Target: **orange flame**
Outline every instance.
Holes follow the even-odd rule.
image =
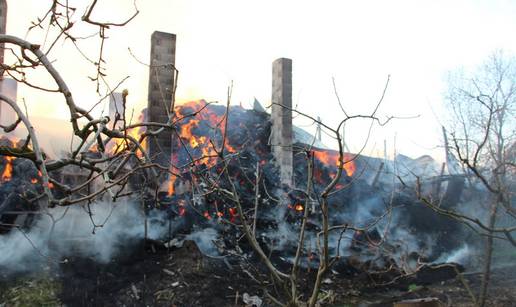
[[[12,162],[15,158],[14,157],[6,156],[5,155],[6,163],[6,164],[3,172],[0,178],[1,181],[3,182],[10,181],[12,178],[13,167]]]
[[[9,156],[5,156],[6,164],[1,176],[0,177],[0,181],[4,182],[9,181],[12,179],[13,165],[13,161],[17,158]],[[18,143],[20,139],[16,137],[9,137],[8,139],[12,144],[13,148],[16,148]]]
[[[172,175],[171,175],[168,182],[168,187],[167,192],[168,196],[172,196],[174,193],[175,189],[174,184],[177,178],[176,176]]]
[[[179,135],[181,139],[185,140],[191,149],[195,149],[200,156],[194,158],[199,159],[195,162],[197,165],[204,164],[211,168],[216,165],[218,158],[218,151],[221,148],[213,148],[215,143],[209,136],[196,134],[195,129],[200,129],[202,124],[207,129],[216,130],[215,134],[222,138],[225,133],[225,116],[216,114],[211,108],[205,108],[206,103],[203,99],[199,101],[191,101],[175,107],[175,115],[180,123]],[[225,151],[232,153],[238,150],[228,143],[227,138],[224,145]],[[220,146],[218,144],[214,146]]]
[[[334,167],[335,166],[340,167],[339,153],[335,151],[313,149],[314,157],[324,164],[330,167]],[[352,154],[344,153],[343,156],[343,164],[342,168],[350,178],[354,174],[356,170],[356,166],[353,160],[354,156]]]
[[[123,151],[128,149],[126,145],[132,145],[133,143],[122,138],[117,138],[108,143],[107,148],[108,153],[113,154]],[[127,136],[129,136],[139,141],[141,136],[147,129],[143,126],[130,129],[126,131]],[[138,118],[138,123],[144,122],[145,117],[142,111]],[[137,157],[142,158],[143,154],[141,150],[135,150]],[[140,143],[144,149],[146,147],[146,138]],[[91,148],[92,151],[97,151],[96,145]]]

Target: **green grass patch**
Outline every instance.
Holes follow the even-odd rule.
[[[0,286],[0,306],[5,303],[5,306],[21,307],[44,306],[60,306],[62,305],[58,298],[58,296],[61,290],[61,285],[56,281],[49,278],[41,278],[37,279],[26,279],[14,281],[14,284]]]

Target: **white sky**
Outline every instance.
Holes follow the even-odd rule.
[[[148,62],[150,47],[150,35],[155,30],[177,33],[176,65],[180,71],[178,94],[179,101],[198,99],[225,101],[227,86],[234,80],[233,102],[250,107],[255,96],[264,105],[270,104],[271,86],[271,63],[275,58],[288,57],[293,59],[294,102],[301,111],[319,116],[328,123],[334,124],[343,117],[333,92],[331,77],[335,77],[340,97],[349,114],[370,112],[381,95],[387,76],[391,74],[391,82],[380,112],[382,116],[420,116],[416,119],[393,121],[388,127],[374,130],[366,154],[383,154],[383,140],[387,139],[388,149],[392,154],[395,135],[397,151],[414,157],[430,153],[440,160],[443,154],[433,148],[441,143],[440,127],[435,114],[443,114],[441,95],[443,91],[446,72],[457,67],[476,65],[495,49],[502,48],[510,52],[516,52],[516,1],[502,0],[469,1],[409,0],[379,1],[227,0],[136,0],[141,14],[124,29],[109,29],[106,51],[108,81],[114,86],[125,76],[132,76],[122,87],[130,90],[129,103],[138,111],[146,105],[148,69],[129,56],[128,47],[141,60]],[[78,103],[85,108],[98,101],[94,84],[86,77],[95,75],[94,68],[80,57],[70,43],[57,45],[52,56],[56,66],[68,82]],[[26,29],[37,16],[42,16],[51,2],[47,0],[8,0],[9,11],[7,33],[25,38],[36,43],[44,44],[45,31],[35,31],[26,36]],[[18,97],[25,98],[31,116],[63,117],[67,114],[64,101],[60,96],[45,94],[21,86]],[[131,14],[133,0],[99,0],[99,8],[94,14],[96,19],[122,20]],[[353,152],[359,150],[367,132],[367,123],[347,124],[346,138]],[[81,42],[84,52],[94,58],[98,50],[96,44]],[[78,7],[77,17],[83,14],[85,0],[69,0]],[[42,84],[48,80],[42,72],[32,76]],[[91,34],[95,28],[79,28],[77,34]],[[296,117],[295,123],[303,127],[311,122]]]

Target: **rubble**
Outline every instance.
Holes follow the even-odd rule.
[[[247,293],[244,293],[242,297],[243,301],[246,305],[246,306],[253,307],[261,307],[263,303],[262,299],[255,295],[256,296],[251,296]]]
[[[244,211],[251,212],[258,208],[255,215],[257,239],[277,267],[288,272],[296,246],[296,234],[300,227],[305,204],[309,206],[305,255],[301,262],[307,283],[311,281],[318,256],[314,241],[315,234],[320,231],[318,202],[307,200],[302,191],[306,187],[307,159],[314,159],[314,190],[318,194],[335,175],[338,164],[338,152],[297,142],[294,146],[293,163],[296,188],[286,193],[280,182],[270,148],[267,144],[271,128],[267,113],[232,106],[228,109],[201,101],[181,105],[174,111],[183,119],[178,124],[179,138],[174,139],[172,158],[179,176],[169,178],[156,198],[149,194],[144,194],[143,209],[149,217],[160,211],[160,218],[153,221],[169,228],[168,234],[157,240],[146,239],[146,257],[139,256],[128,261],[135,262],[159,258],[160,263],[142,275],[160,275],[156,283],[167,281],[167,288],[157,290],[152,294],[146,292],[146,282],[139,279],[131,279],[131,286],[123,291],[143,302],[180,299],[186,299],[174,289],[182,289],[191,283],[184,275],[194,276],[215,268],[217,275],[224,275],[224,271],[239,270],[237,274],[249,287],[239,293],[256,293],[256,284],[250,276],[264,274],[263,268],[245,240],[240,240],[242,233],[237,225],[242,218],[237,214],[233,200],[221,194],[220,189],[230,190],[230,181],[221,175],[225,168],[215,150],[224,146],[228,172],[240,195]],[[361,289],[376,288],[406,289],[410,284],[429,285],[454,278],[464,268],[453,264],[438,265],[433,262],[443,255],[461,246],[464,242],[448,233],[460,233],[465,230],[459,225],[433,212],[417,201],[415,191],[402,184],[397,185],[373,178],[392,176],[390,166],[380,159],[344,153],[344,173],[329,201],[331,208],[330,222],[334,225],[351,225],[355,226],[331,238],[330,251],[332,257],[338,257],[333,270],[334,274],[323,283],[325,287],[338,287],[344,278],[367,282]],[[13,178],[2,183],[0,190],[1,204],[0,217],[5,224],[10,221],[9,197],[16,197],[41,188],[37,181],[37,172],[30,162],[18,157],[13,162]],[[463,177],[439,178],[439,183],[448,182],[436,196],[444,196],[442,205],[447,208],[457,206],[462,192]],[[98,267],[86,259],[71,259],[65,270],[65,276],[78,274],[73,266]],[[70,298],[90,301],[92,297],[81,297],[82,293],[92,293],[93,289],[83,289],[75,284],[69,284]],[[373,228],[367,224],[382,216],[387,208],[391,208],[390,219],[396,221],[391,226],[379,220]],[[130,188],[138,191],[140,179],[144,174],[137,173],[130,183]],[[434,194],[435,182],[425,182],[423,187]],[[116,267],[135,255],[127,253],[120,262],[111,264]],[[0,171],[5,172],[8,161],[1,159]],[[109,283],[114,281],[112,277],[95,272]],[[229,111],[226,135],[222,122]],[[51,177],[62,176],[67,172],[50,172]],[[258,168],[260,173],[258,190],[255,179]],[[77,168],[68,173],[81,173]],[[120,272],[112,271],[113,276],[119,276]],[[197,117],[187,116],[198,111]],[[56,197],[61,192],[55,188]],[[429,159],[422,159],[426,166]],[[257,194],[262,196],[255,202]]]
[[[262,306],[269,306],[270,302],[263,296],[261,286],[245,273],[241,262],[229,269],[223,264],[223,260],[210,258],[202,255],[206,264],[201,267],[196,266],[197,261],[186,257],[191,249],[173,248],[169,251],[158,248],[155,253],[148,247],[135,249],[131,254],[115,259],[105,265],[86,259],[73,259],[68,263],[60,264],[60,269],[55,276],[48,276],[46,282],[21,282],[17,285],[0,278],[0,304],[7,302],[9,307],[13,302],[14,294],[23,290],[31,296],[52,293],[52,300],[61,304],[79,306],[244,306],[243,294],[247,293],[251,298],[255,296],[263,300]],[[332,283],[323,284],[323,293],[327,293],[335,303],[356,306],[362,304],[390,306],[402,301],[433,297],[450,306],[470,306],[469,297],[458,279],[452,279],[441,282],[425,285],[413,280],[402,285],[370,288],[371,280],[367,277],[363,279],[331,275]],[[492,306],[509,306],[515,298],[514,267],[494,270],[495,282],[492,289],[493,297]],[[468,274],[463,276],[472,284],[478,283],[478,274]],[[301,281],[305,284],[310,282],[312,273],[302,272]],[[251,276],[259,278],[259,274],[249,266]],[[38,292],[42,286],[52,291]],[[134,294],[133,288],[137,288],[138,300]]]

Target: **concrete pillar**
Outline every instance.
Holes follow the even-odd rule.
[[[7,9],[8,9],[6,0],[0,0],[0,34],[6,34],[7,13]],[[4,60],[5,46],[2,42],[2,44],[0,44],[0,63],[4,65]],[[3,76],[3,69],[1,72]]]
[[[175,82],[174,77],[175,56],[176,44],[176,34],[155,31],[152,35],[151,40],[151,54],[150,63],[148,96],[147,121],[165,123],[168,121],[167,110],[171,110],[172,98],[172,94]],[[170,130],[165,130],[155,138],[148,139],[148,150],[151,157],[154,157],[154,161],[163,166],[169,166],[171,154],[172,135]]]
[[[292,145],[293,141],[292,118],[292,59],[281,58],[273,61],[272,74],[272,104],[271,119],[272,123],[271,134],[271,142],[273,154],[280,171],[280,177],[281,183],[289,186],[293,186],[293,158]]]
[[[315,136],[317,141],[322,142],[322,130],[321,125],[320,123],[322,122],[320,116],[318,116],[317,119],[318,121]]]
[[[3,77],[4,72],[3,69],[0,69],[0,92],[15,101],[16,101],[17,97],[17,82],[12,79],[7,79]],[[8,125],[13,124],[17,117],[13,109],[4,102],[0,102],[0,123],[3,125]],[[0,34],[6,34],[7,13],[7,9],[8,9],[6,0],[0,0]],[[1,43],[0,46],[0,63],[4,65],[5,44]],[[3,133],[3,129],[1,132]]]
[[[0,92],[12,100],[16,102],[17,100],[17,81],[13,79],[9,78],[4,78],[0,80]],[[0,101],[0,124],[7,126],[12,124],[16,121],[17,117],[16,113],[5,101]],[[5,132],[0,128],[0,134],[3,134]]]

